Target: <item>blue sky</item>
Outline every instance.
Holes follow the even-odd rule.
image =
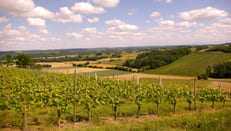
[[[85,48],[106,47],[113,47],[163,45],[207,44],[213,44],[231,42],[231,15],[230,0],[0,0],[0,51],[14,50],[49,49]]]

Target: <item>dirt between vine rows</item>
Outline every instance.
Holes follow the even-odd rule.
[[[160,116],[153,114],[144,115],[146,114],[141,115],[138,119],[136,116],[122,117],[118,117],[116,121],[112,118],[114,117],[100,117],[99,120],[100,120],[106,124],[109,125],[111,124],[116,125],[128,123],[136,123],[147,122],[155,120],[162,120],[171,118],[175,118],[185,116],[196,115],[206,113],[219,111],[221,109],[204,109],[206,110],[198,111],[187,111],[174,114],[171,114],[171,116]],[[93,122],[81,121],[83,122],[78,122],[74,124],[72,123],[63,123],[58,127],[53,126],[48,128],[49,129],[42,128],[38,126],[30,127],[32,128],[31,130],[53,130],[57,131],[70,130],[80,130],[88,127],[97,128],[97,124]],[[15,131],[19,129],[13,129],[8,128],[3,130],[4,131],[10,131],[12,130]],[[225,109],[231,109],[230,107],[226,107]]]

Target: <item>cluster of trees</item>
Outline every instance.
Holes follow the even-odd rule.
[[[229,62],[226,62],[218,64],[212,66],[208,66],[206,71],[206,75],[209,77],[216,78],[231,78],[231,61],[227,61]]]
[[[73,62],[72,66],[75,67],[85,67],[90,64],[88,63],[90,62],[85,62],[87,63],[79,64],[74,64]]]
[[[181,48],[177,49],[172,49],[158,50],[154,50],[150,52],[146,53],[139,54],[136,58],[135,60],[128,60],[124,63],[124,67],[125,66],[142,69],[144,70],[147,69],[153,69],[169,64],[182,57],[191,53],[191,50],[188,48]]]
[[[125,67],[119,66],[115,66],[117,67],[106,67],[106,69],[111,69],[124,71],[133,72],[132,69],[130,69]]]
[[[36,60],[30,57],[29,55],[25,54],[18,54],[14,56],[15,55],[7,54],[6,57],[6,66],[9,67],[9,66],[13,66],[14,63],[16,63],[16,66],[21,68],[34,67],[36,66]]]
[[[231,53],[231,45],[219,45],[221,46],[216,46],[212,48],[211,48],[207,51],[221,51],[227,53]]]

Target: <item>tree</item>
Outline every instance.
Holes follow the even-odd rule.
[[[10,54],[7,54],[6,57],[6,61],[7,67],[14,65],[13,64],[14,56]]]
[[[25,68],[29,66],[31,66],[35,64],[35,60],[30,57],[29,55],[25,54],[19,54],[16,56],[17,62],[16,60],[16,65],[21,68]]]

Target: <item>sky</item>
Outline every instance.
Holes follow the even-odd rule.
[[[231,42],[231,0],[0,0],[0,51],[23,50],[35,50],[58,49],[81,48],[114,47],[143,46],[185,45],[217,44]]]

